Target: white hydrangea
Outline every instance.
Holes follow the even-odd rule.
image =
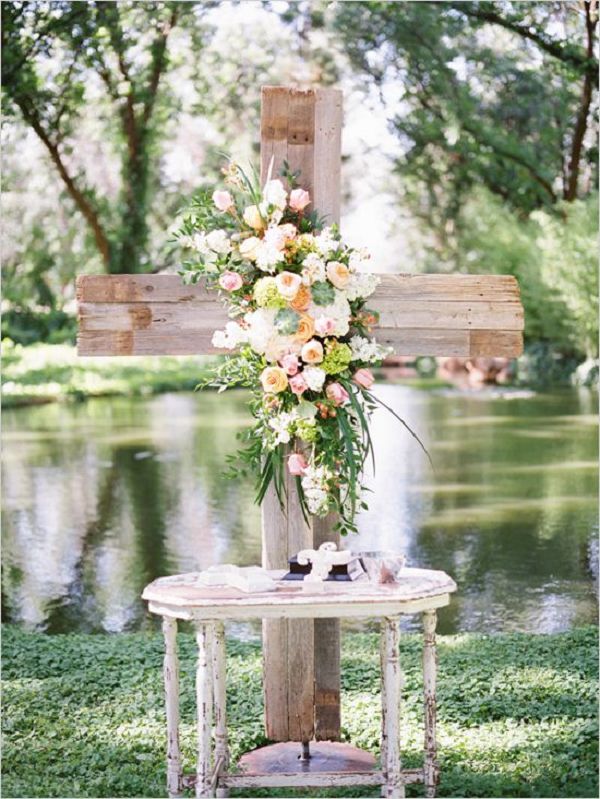
[[[324,256],[326,256],[331,252],[338,249],[339,245],[338,241],[334,236],[331,227],[325,227],[318,236],[315,237],[315,243],[319,252]]]
[[[222,229],[218,229],[207,234],[205,239],[207,247],[211,250],[219,254],[228,254],[231,250],[231,245],[226,231]]]
[[[352,301],[361,298],[365,298],[371,295],[379,284],[380,280],[376,274],[362,272],[362,273],[352,273],[347,285],[344,289],[348,300]]]
[[[315,253],[309,253],[303,260],[302,278],[304,285],[310,285],[315,282],[326,280],[326,268],[325,263],[322,258]]]
[[[326,378],[326,372],[321,368],[314,366],[305,366],[302,372],[302,374],[307,384],[309,389],[316,392],[321,391]]]
[[[383,347],[377,344],[375,338],[371,339],[356,335],[350,338],[349,344],[351,349],[353,361],[374,362],[383,359],[389,353],[390,348]]]
[[[263,271],[271,273],[275,271],[276,265],[285,259],[285,254],[274,246],[264,242],[262,242],[256,249],[256,266]]]
[[[293,424],[297,421],[298,417],[296,413],[293,411],[291,412],[283,412],[269,420],[268,424],[275,434],[275,443],[289,443],[291,439],[291,431]]]
[[[364,268],[371,259],[370,253],[365,249],[353,250],[349,257],[349,266],[352,271],[363,271]]]
[[[245,315],[244,319],[248,326],[247,333],[247,339],[254,351],[260,354],[264,354],[274,331],[274,322],[276,311],[271,309],[259,309]]]
[[[215,348],[232,350],[248,340],[247,331],[242,328],[238,323],[231,321],[226,324],[225,330],[218,330],[213,334],[212,343]]]
[[[263,191],[263,199],[266,204],[274,206],[281,210],[285,209],[287,201],[287,193],[281,181],[277,179],[269,180],[265,185]]]

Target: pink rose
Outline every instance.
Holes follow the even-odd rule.
[[[330,335],[334,332],[336,326],[336,322],[333,318],[324,316],[319,316],[315,321],[315,330],[318,335],[324,337]]]
[[[225,212],[229,211],[234,207],[234,203],[233,199],[231,195],[228,191],[218,190],[213,193],[212,197],[214,204],[218,210]]]
[[[304,472],[308,465],[303,455],[298,453],[294,453],[289,456],[288,461],[288,469],[291,475],[296,476],[301,476]]]
[[[298,357],[293,354],[286,354],[280,361],[281,365],[288,375],[289,376],[293,376],[297,374],[299,365]]]
[[[336,382],[329,384],[326,388],[326,395],[328,399],[334,402],[337,406],[344,404],[349,401],[349,397],[348,393],[342,385]]]
[[[295,395],[299,396],[301,395],[308,389],[308,385],[303,375],[301,374],[297,374],[289,379],[289,384],[290,388]]]
[[[227,291],[235,291],[241,287],[243,283],[242,277],[238,273],[230,271],[225,271],[219,278],[219,283],[220,287]]]
[[[298,212],[302,211],[310,202],[310,196],[307,191],[297,188],[290,193],[289,202],[289,207]]]
[[[375,380],[374,376],[370,370],[365,368],[361,368],[354,373],[353,379],[355,383],[362,387],[366,389],[370,389],[373,384]]]

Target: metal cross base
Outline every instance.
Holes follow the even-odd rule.
[[[229,788],[250,788],[265,787],[269,788],[290,787],[333,788],[351,786],[386,786],[385,772],[376,769],[376,760],[373,755],[349,744],[334,742],[311,742],[309,746],[310,755],[308,759],[303,758],[302,748],[308,745],[291,742],[265,746],[243,755],[238,764],[240,774],[222,774],[218,778],[217,796],[226,796]],[[424,783],[424,769],[402,769],[402,784]],[[184,788],[193,788],[196,783],[196,774],[183,775],[182,784]]]

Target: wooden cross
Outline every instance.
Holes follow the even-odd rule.
[[[455,275],[385,275],[368,305],[380,312],[380,326],[375,332],[379,343],[393,346],[396,354],[464,357],[491,356],[517,357],[522,351],[523,311],[517,282],[513,276]],[[177,275],[123,275],[115,276],[79,276],[76,286],[79,305],[78,354],[90,356],[213,354],[211,336],[227,322],[226,310],[214,292],[207,292],[204,285],[185,286]],[[277,741],[303,741],[340,738],[339,622],[329,619],[263,622],[266,736]],[[297,90],[284,87],[262,88],[261,139],[261,176],[264,181],[269,163],[274,158],[273,175],[277,175],[285,159],[293,171],[300,170],[300,185],[310,192],[314,208],[331,223],[339,222],[342,110],[342,92],[334,89]],[[340,541],[332,529],[334,518],[316,520],[311,528],[304,523],[290,477],[287,508],[281,509],[273,490],[266,495],[262,510],[262,535],[263,567],[270,569],[286,569],[288,558],[304,549],[318,548],[324,541]]]

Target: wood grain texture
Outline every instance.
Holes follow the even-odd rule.
[[[382,275],[380,285],[369,302],[369,307],[380,312],[380,323],[375,332],[379,343],[394,347],[395,354],[468,357],[491,356],[517,357],[522,351],[523,312],[518,285],[513,276],[433,275]],[[123,276],[83,276],[78,279],[79,323],[78,350],[80,355],[160,355],[217,354],[211,343],[214,330],[223,327],[228,317],[220,299],[201,284],[191,287],[183,286],[178,275]]]
[[[264,622],[264,678],[266,734],[275,741],[303,741],[339,738],[339,624],[336,620],[319,622],[304,619],[278,622]],[[310,193],[312,201],[311,210],[315,208],[331,222],[339,222],[342,104],[342,92],[333,89],[299,90],[282,87],[263,87],[262,92],[261,121],[261,178],[277,177],[285,159],[292,171],[299,172],[299,185]],[[293,478],[286,477],[287,506],[284,512],[274,507],[278,503],[272,486],[268,489],[263,515],[263,558],[267,559],[271,568],[286,568],[288,559],[300,550],[313,547],[313,530],[304,522]],[[334,539],[332,525],[334,520],[330,519],[323,540]],[[282,695],[283,685],[287,686],[287,697]]]

